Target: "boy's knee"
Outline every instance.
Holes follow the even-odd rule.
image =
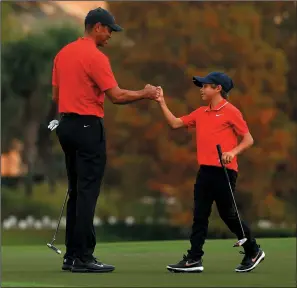
[[[236,209],[230,209],[230,210],[222,212],[219,213],[219,214],[221,218],[224,222],[231,222],[235,221],[238,222],[238,216],[235,210]]]
[[[208,221],[208,217],[207,216],[199,215],[194,215],[193,220],[194,224],[204,224],[206,223],[207,225]]]

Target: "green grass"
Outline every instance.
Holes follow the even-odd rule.
[[[61,271],[62,258],[45,246],[2,246],[2,287],[217,287],[295,287],[296,261],[296,240],[292,238],[284,239],[260,239],[260,243],[266,254],[266,259],[255,270],[250,273],[241,274],[233,272],[235,267],[241,260],[242,255],[238,254],[238,248],[232,248],[234,240],[219,240],[207,241],[205,245],[204,267],[205,271],[200,274],[176,274],[170,273],[164,268],[167,264],[176,262],[188,248],[188,241],[140,242],[97,244],[96,254],[101,260],[115,265],[116,269],[113,273],[103,274],[76,274]]]

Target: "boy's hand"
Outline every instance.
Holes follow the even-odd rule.
[[[223,164],[230,164],[235,156],[235,153],[231,151],[229,152],[224,152],[222,155],[222,160]]]
[[[158,93],[157,93],[158,95],[156,99],[156,101],[160,103],[160,104],[165,103],[165,101],[162,87],[160,86],[157,87]]]

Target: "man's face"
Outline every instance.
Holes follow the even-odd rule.
[[[96,45],[99,47],[103,47],[106,45],[107,45],[109,39],[111,38],[112,30],[110,27],[103,25],[99,23],[97,23],[94,27],[94,33],[96,41]]]
[[[203,84],[203,88],[202,86],[200,90],[201,94],[202,100],[207,101],[211,101],[215,95],[216,96],[219,92],[220,94],[221,86],[217,86],[212,84]]]

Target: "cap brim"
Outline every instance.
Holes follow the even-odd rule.
[[[123,28],[120,26],[116,24],[110,24],[108,25],[112,30],[112,31],[116,32],[120,32],[123,31]]]
[[[209,79],[208,79],[205,77],[194,76],[193,78],[193,82],[196,86],[201,87],[204,85],[202,84],[213,84],[211,83],[210,83]]]

